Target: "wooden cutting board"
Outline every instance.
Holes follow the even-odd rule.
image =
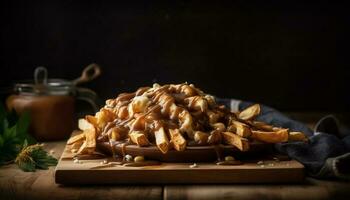
[[[244,161],[243,165],[227,166],[217,165],[214,163],[197,163],[197,168],[191,168],[192,163],[163,163],[159,165],[152,166],[138,167],[112,166],[113,167],[95,169],[94,167],[101,166],[101,162],[107,159],[81,160],[81,163],[74,163],[70,152],[66,149],[63,153],[55,170],[55,181],[59,184],[75,185],[88,184],[186,184],[225,183],[264,183],[301,182],[304,178],[304,166],[295,160],[283,161],[263,160],[263,164],[257,160],[252,160]]]

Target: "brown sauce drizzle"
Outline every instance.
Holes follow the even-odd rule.
[[[148,166],[161,165],[161,162],[157,161],[147,160],[146,161],[138,162],[127,162],[124,164],[123,165],[123,166],[130,167],[137,167]]]

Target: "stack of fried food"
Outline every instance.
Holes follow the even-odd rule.
[[[211,145],[226,144],[234,146],[242,151],[248,151],[252,141],[259,141],[265,143],[275,143],[291,141],[303,141],[307,140],[305,136],[302,132],[291,132],[286,128],[276,127],[254,119],[260,114],[260,104],[253,105],[238,113],[234,113],[222,105],[217,104],[213,96],[206,94],[192,84],[182,83],[184,84],[172,84],[164,85],[154,84],[153,87],[141,87],[136,92],[130,93],[122,93],[117,98],[107,100],[106,105],[102,108],[94,116],[88,115],[83,119],[79,119],[79,126],[81,133],[69,139],[67,143],[73,153],[80,154],[91,154],[95,152],[96,146],[96,142],[104,142],[109,141],[111,144],[116,141],[121,141],[130,142],[142,147],[156,145],[161,152],[165,154],[172,149],[179,151],[184,151],[188,145]]]

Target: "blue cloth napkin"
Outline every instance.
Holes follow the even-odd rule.
[[[261,113],[256,119],[276,126],[288,128],[293,131],[300,131],[306,134],[309,138],[309,142],[293,142],[279,143],[275,145],[275,149],[279,152],[285,154],[294,159],[302,163],[306,168],[308,175],[317,178],[333,178],[350,180],[350,130],[340,126],[338,121],[334,116],[330,115],[324,117],[318,122],[313,130],[309,129],[305,124],[291,119],[280,112],[268,106],[262,105],[261,108]],[[243,110],[254,103],[232,99],[223,99],[217,98],[217,103],[225,105],[235,112],[236,111]]]

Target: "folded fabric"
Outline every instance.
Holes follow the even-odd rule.
[[[339,122],[334,116],[330,115],[323,118],[317,123],[314,130],[312,130],[302,123],[291,119],[280,112],[270,107],[262,105],[261,108],[261,113],[256,119],[276,126],[288,128],[293,131],[300,131],[305,133],[309,138],[309,142],[293,142],[279,143],[275,145],[276,150],[281,153],[286,154],[290,157],[302,163],[306,168],[308,175],[318,178],[336,178],[350,180],[350,130],[340,126]],[[222,99],[218,98],[217,102],[225,105],[235,112],[244,109],[254,103],[251,102],[247,102],[234,99]]]

